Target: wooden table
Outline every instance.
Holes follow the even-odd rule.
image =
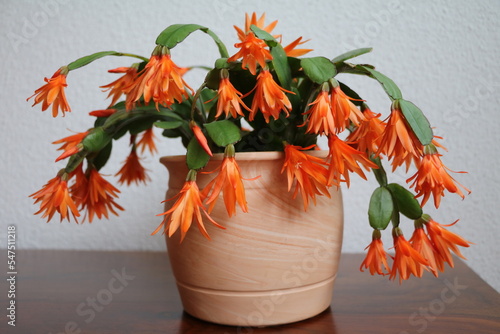
[[[138,333],[299,333],[395,333],[399,334],[418,333],[500,333],[500,295],[460,261],[450,270],[436,278],[427,273],[422,279],[414,279],[400,284],[388,281],[387,277],[373,277],[367,273],[362,273],[358,270],[363,254],[343,254],[331,308],[311,319],[290,325],[262,328],[241,328],[216,325],[198,320],[184,313],[178,296],[166,253],[156,252],[121,252],[26,250],[16,252],[15,298],[7,298],[11,281],[3,279],[0,284],[1,317],[0,333],[44,334],[111,333],[115,334]],[[11,300],[15,300],[16,327],[7,325],[7,308]],[[0,254],[5,260],[8,256],[4,250]]]

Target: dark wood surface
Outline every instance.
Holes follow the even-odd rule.
[[[8,284],[4,278],[0,284],[1,317],[0,333],[44,334],[111,333],[246,333],[382,333],[386,334],[431,333],[500,333],[500,294],[490,287],[463,263],[458,260],[455,269],[450,268],[438,278],[426,273],[422,279],[413,279],[400,285],[396,282],[388,281],[387,277],[374,277],[358,269],[363,256],[359,254],[343,254],[331,307],[321,314],[309,320],[287,325],[264,328],[241,328],[217,325],[198,320],[184,313],[178,296],[166,253],[156,252],[120,252],[25,250],[16,252],[17,267],[16,284],[16,327],[7,325],[6,313]],[[2,258],[7,259],[7,252],[0,252]]]

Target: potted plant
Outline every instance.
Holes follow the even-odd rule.
[[[186,311],[205,320],[234,325],[268,325],[297,321],[317,314],[329,306],[341,247],[343,219],[340,185],[349,185],[352,172],[366,179],[365,173],[373,172],[379,184],[368,203],[368,221],[374,235],[360,269],[401,281],[413,276],[421,277],[425,269],[436,276],[447,264],[453,267],[452,252],[461,257],[458,246],[467,247],[471,244],[431,218],[423,209],[431,197],[437,209],[446,191],[463,197],[469,190],[456,181],[441,160],[442,145],[423,113],[416,105],[405,99],[396,84],[372,65],[352,63],[352,59],[369,52],[371,48],[356,49],[336,57],[305,57],[311,50],[303,47],[302,36],[285,46],[281,45],[281,35],[271,35],[278,21],[265,25],[265,14],[258,18],[255,13],[246,17],[244,28],[235,27],[239,41],[234,46],[239,50],[231,56],[222,41],[209,28],[194,24],[173,24],[160,33],[150,57],[112,51],[97,52],[61,67],[30,97],[45,110],[51,107],[53,117],[71,111],[64,92],[68,74],[103,57],[122,56],[135,58],[134,64],[108,71],[122,76],[103,87],[112,101],[107,108],[90,112],[95,121],[90,129],[56,141],[62,152],[56,161],[67,160],[66,165],[38,191],[30,195],[40,207],[36,213],[50,221],[55,215],[77,222],[116,215],[123,209],[117,202],[119,190],[99,173],[110,157],[114,141],[128,135],[130,139],[130,154],[117,174],[120,184],[146,183],[149,176],[139,160],[145,150],[156,151],[153,129],[158,127],[166,138],[181,138],[187,155],[160,159],[169,169],[169,190],[161,222],[152,234],[163,232],[166,236],[169,254]],[[220,53],[200,87],[192,89],[182,76],[190,69],[175,64],[175,47],[195,31],[206,33],[216,44]],[[373,111],[358,93],[336,77],[341,73],[358,75],[379,81],[390,101],[387,115]],[[411,170],[406,186],[390,182],[384,168]],[[395,256],[388,256],[382,242],[381,233],[391,225]],[[400,216],[414,223],[413,234],[405,239]],[[320,150],[317,144],[318,137],[327,137],[328,149]],[[192,230],[195,224],[201,233]]]

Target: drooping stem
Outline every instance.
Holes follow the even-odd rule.
[[[206,87],[206,83],[204,82],[198,89],[192,99],[191,106],[191,120],[194,120],[194,114],[197,104],[197,102],[200,97],[202,90]],[[203,121],[206,121],[206,117],[205,114],[198,109],[198,114],[202,117]]]
[[[149,59],[142,56],[129,53],[125,53],[113,51],[102,51],[104,52],[99,52],[86,56],[80,58],[68,64],[67,67],[69,71],[74,70],[87,65],[94,61],[107,56],[125,56],[130,57],[137,58],[143,61],[148,61]]]
[[[375,157],[373,156],[369,159],[372,161],[379,167],[377,168],[373,168],[372,170],[379,185],[383,187],[387,186],[388,182],[387,175],[384,168],[383,168],[380,157]]]

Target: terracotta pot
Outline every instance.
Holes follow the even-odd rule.
[[[239,326],[264,326],[290,323],[313,317],[328,308],[330,304],[340,256],[343,234],[343,209],[341,192],[331,187],[331,199],[324,196],[317,196],[317,205],[311,204],[305,213],[300,195],[294,200],[287,189],[286,175],[281,173],[284,154],[279,152],[236,153],[236,158],[244,178],[251,178],[260,175],[258,179],[244,182],[249,212],[244,214],[238,207],[237,214],[229,218],[221,198],[210,215],[227,230],[215,227],[208,222],[204,223],[212,240],[205,239],[193,225],[181,244],[179,230],[170,238],[166,237],[168,252],[180,295],[185,311],[195,317],[219,324]],[[169,187],[166,197],[170,198],[178,193],[184,182],[187,172],[184,156],[165,157],[160,160],[169,170]],[[204,171],[211,171],[218,167],[223,157],[221,153],[213,157]],[[198,173],[198,184],[201,190],[215,175]],[[314,151],[310,154],[321,155],[325,152]],[[166,209],[173,204],[169,200]]]

